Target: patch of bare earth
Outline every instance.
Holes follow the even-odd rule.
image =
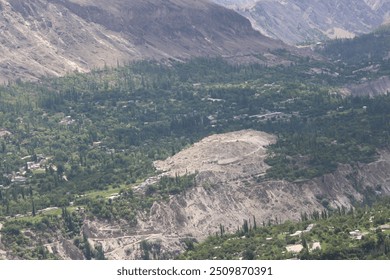
[[[286,250],[289,252],[295,253],[296,254],[300,252],[303,248],[304,247],[300,244],[296,244],[298,245],[290,245],[286,247]]]
[[[223,134],[217,134],[206,138],[173,156],[163,161],[157,161],[154,163],[157,170],[159,170],[170,176],[198,173],[198,179],[204,181],[207,179],[217,182],[228,181],[250,176],[263,175],[269,167],[263,162],[267,155],[266,150],[267,146],[275,142],[277,137],[266,133],[252,130],[245,130],[243,131],[234,132]]]

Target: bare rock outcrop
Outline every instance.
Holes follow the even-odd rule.
[[[346,92],[354,96],[365,96],[374,97],[380,95],[388,94],[390,91],[390,77],[388,76],[384,76],[374,80],[364,81],[360,83],[350,85],[345,88]]]
[[[351,38],[357,35],[370,32],[389,20],[390,16],[390,0],[357,0],[353,1],[339,0],[330,0],[326,1],[316,0],[305,1],[301,0],[212,0],[215,2],[235,10],[250,20],[254,28],[268,36],[282,40],[287,43],[292,44],[322,41],[327,39],[344,38]]]

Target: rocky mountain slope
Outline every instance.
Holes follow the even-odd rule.
[[[306,42],[313,42],[330,38],[349,38],[359,34],[366,33],[371,31],[388,20],[390,15],[390,1],[386,0],[353,0],[345,1],[336,0],[326,1],[312,0],[308,1],[294,0],[290,1],[282,0],[214,0],[214,2],[224,5],[237,11],[246,17],[250,20],[254,28],[271,37],[280,39],[287,43],[294,44]]]
[[[353,201],[361,201],[368,192],[378,195],[390,195],[390,152],[382,151],[379,159],[371,164],[340,165],[337,171],[312,180],[294,183],[285,181],[264,181],[261,176],[268,167],[264,162],[266,154],[266,146],[275,140],[274,136],[261,132],[247,130],[212,136],[206,138],[187,149],[164,161],[156,162],[156,166],[167,174],[174,176],[181,173],[197,173],[197,186],[183,194],[170,196],[167,201],[155,202],[149,212],[138,213],[138,226],[133,226],[122,223],[108,223],[103,221],[85,219],[83,227],[83,231],[92,246],[102,246],[108,259],[142,259],[147,244],[151,258],[172,258],[185,248],[185,240],[190,239],[200,241],[220,231],[221,224],[227,232],[233,232],[246,220],[252,220],[255,216],[257,223],[283,221],[290,219],[297,220],[303,212],[310,212],[330,206],[334,207],[341,206],[349,207]],[[44,245],[52,252],[56,252],[63,258],[79,257],[76,246],[63,240]],[[146,185],[142,184],[141,190],[145,190]]]
[[[270,49],[285,47],[281,42],[263,36],[252,28],[249,21],[235,12],[204,0],[195,1],[181,0],[130,1],[126,0],[100,1],[80,0],[0,0],[0,70],[0,81],[12,80],[16,78],[35,79],[45,75],[61,75],[73,71],[87,71],[95,67],[120,64],[137,59],[184,59],[195,56],[223,56],[227,57],[244,56],[253,53],[263,53]]]
[[[346,93],[351,94],[354,96],[367,96],[374,97],[383,94],[388,94],[390,90],[390,77],[388,76],[384,76],[374,80],[366,81],[360,83],[347,86],[344,90]]]

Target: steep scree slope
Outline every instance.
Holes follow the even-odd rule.
[[[34,79],[44,75],[63,75],[67,72],[76,70],[84,72],[96,67],[121,64],[135,59],[184,59],[196,56],[223,56],[227,57],[244,56],[253,53],[265,53],[270,49],[287,47],[282,42],[268,38],[253,30],[249,21],[235,12],[204,0],[193,1],[187,0],[113,0],[109,1],[71,0],[33,0],[29,1],[15,0],[0,0],[0,81],[13,80],[17,78]]]

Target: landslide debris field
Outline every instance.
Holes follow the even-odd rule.
[[[224,134],[218,134],[207,137],[175,155],[163,161],[157,161],[154,163],[157,170],[162,171],[166,175],[172,176],[198,173],[198,179],[201,179],[208,175],[215,174],[217,181],[227,181],[254,175],[264,175],[268,167],[264,162],[267,155],[266,147],[276,141],[276,137],[267,133],[253,130],[244,130],[242,131],[232,132]]]

